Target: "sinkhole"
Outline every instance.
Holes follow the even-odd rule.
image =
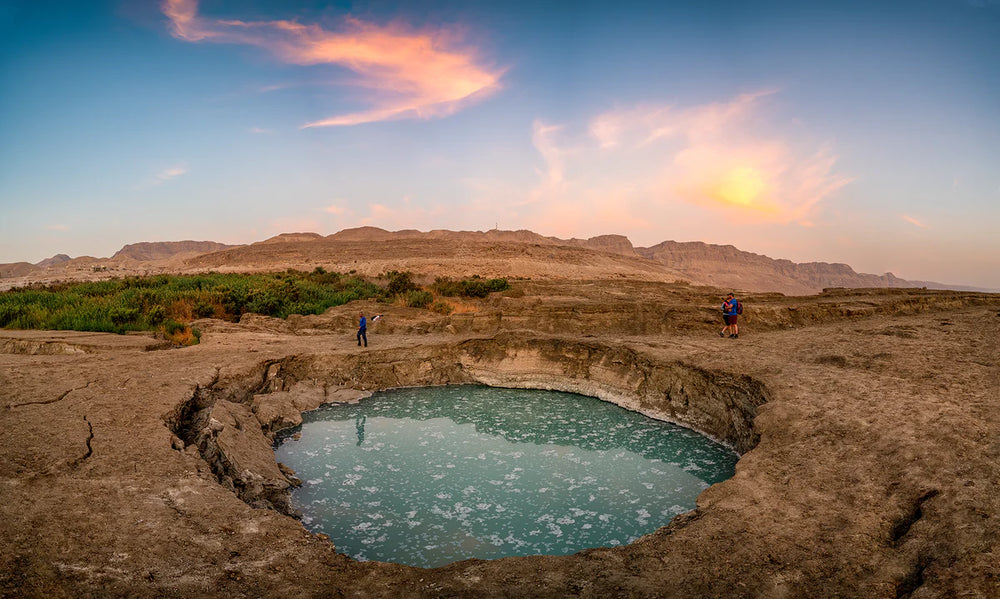
[[[330,404],[303,415],[303,425],[278,434],[275,450],[277,460],[293,468],[305,483],[291,494],[292,505],[301,512],[305,528],[328,535],[339,551],[361,560],[385,561],[421,567],[434,567],[467,558],[493,559],[507,556],[572,554],[587,548],[626,545],[668,523],[675,515],[694,509],[696,496],[709,486],[733,476],[738,455],[730,449],[692,430],[649,418],[595,398],[562,392],[463,385],[399,389],[380,392],[355,404]]]

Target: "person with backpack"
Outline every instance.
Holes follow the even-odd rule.
[[[722,309],[725,325],[720,333],[720,337],[725,337],[727,330],[730,331],[729,338],[738,338],[738,315],[742,313],[743,309],[742,303],[737,300],[733,293],[729,293],[722,305]]]

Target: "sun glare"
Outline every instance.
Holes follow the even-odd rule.
[[[727,172],[711,195],[719,201],[727,204],[751,208],[765,208],[756,202],[765,188],[764,180],[759,171],[751,167],[738,167]]]

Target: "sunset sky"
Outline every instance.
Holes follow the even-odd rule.
[[[378,1],[68,1],[0,0],[0,262],[37,261],[55,254],[109,256],[126,243],[194,239],[246,244],[288,231],[328,233],[365,224],[388,229],[524,229],[564,238],[623,233],[640,247],[670,240],[727,244],[775,258],[846,263],[863,272],[1000,289],[1000,0],[564,2]]]

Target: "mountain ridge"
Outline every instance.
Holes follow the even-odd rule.
[[[734,246],[668,240],[649,247],[637,247],[624,235],[608,234],[585,239],[544,236],[529,230],[454,231],[445,229],[391,231],[371,226],[344,229],[325,236],[312,232],[283,233],[248,245],[233,245],[210,241],[143,242],[126,244],[110,258],[77,257],[59,254],[33,265],[25,262],[0,264],[0,279],[75,271],[137,270],[137,274],[156,272],[196,272],[210,270],[265,270],[322,266],[330,270],[350,270],[373,276],[389,270],[407,270],[425,276],[495,276],[570,279],[634,278],[640,280],[686,282],[749,292],[779,292],[788,295],[810,295],[832,287],[861,288],[925,288],[998,292],[977,287],[900,279],[891,272],[880,275],[856,272],[849,264],[830,262],[796,262],[741,250]]]

